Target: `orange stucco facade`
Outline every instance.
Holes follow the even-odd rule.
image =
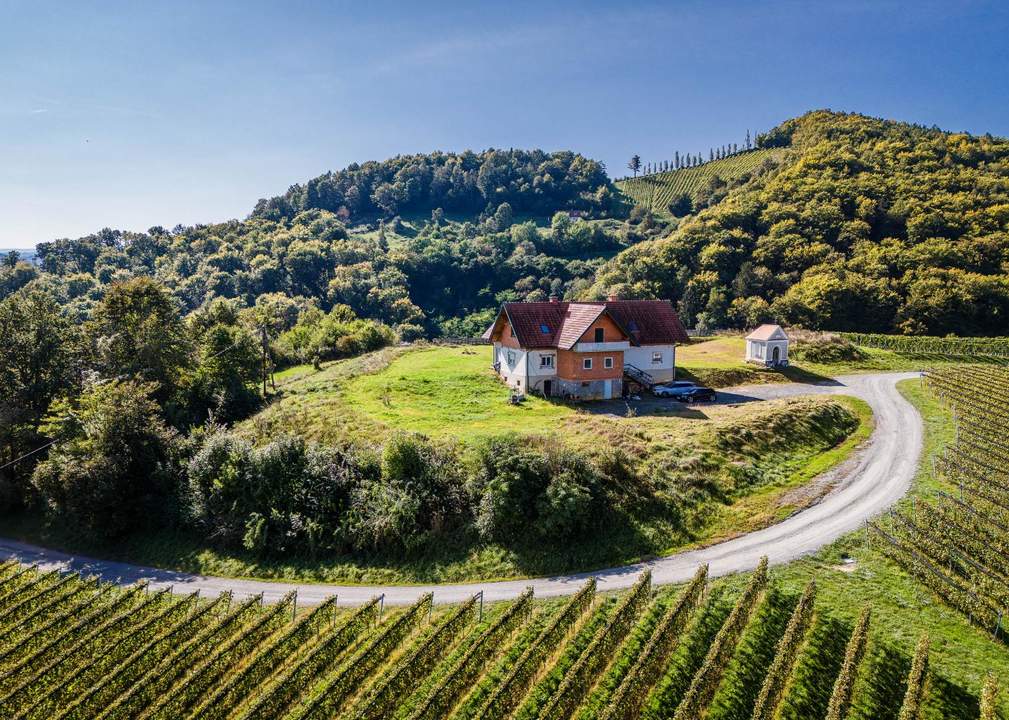
[[[584,381],[622,378],[623,372],[623,353],[619,351],[597,352],[577,352],[570,350],[557,350],[557,374],[559,378]],[[592,358],[592,369],[584,369],[584,358]],[[605,361],[607,357],[612,358],[613,362],[613,368],[605,368]]]

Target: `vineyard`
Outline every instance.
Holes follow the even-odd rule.
[[[737,154],[720,160],[716,160],[693,167],[682,168],[635,178],[626,178],[617,182],[617,187],[637,205],[649,208],[654,212],[667,213],[671,203],[685,195],[696,201],[698,192],[707,187],[713,178],[718,178],[727,183],[753,172],[768,159],[778,161],[783,157],[785,149],[758,149]]]
[[[873,535],[881,537],[883,550],[953,607],[965,614],[972,623],[990,632],[998,640],[1005,642],[1009,623],[1009,439],[1005,436],[1009,421],[1009,369],[987,365],[961,365],[927,373],[924,380],[952,411],[956,424],[956,441],[934,460],[937,473],[948,483],[951,491],[939,491],[935,498],[889,514],[888,518],[868,525]]]
[[[972,358],[976,360],[987,358],[1009,358],[1009,337],[953,337],[907,336],[860,333],[838,333],[843,337],[858,346],[891,351],[902,354],[915,355],[941,355],[947,357]]]
[[[385,609],[380,597],[358,608],[340,608],[336,598],[307,612],[298,612],[294,595],[265,608],[257,598],[235,604],[227,594],[212,600],[103,585],[89,579],[10,564],[0,566],[0,716],[13,719],[110,720],[122,718],[289,719],[350,718],[363,720],[504,719],[652,720],[810,718],[856,717],[848,709],[858,706],[860,716],[914,718],[928,698],[928,640],[923,638],[912,660],[867,652],[872,621],[869,607],[852,627],[838,621],[817,604],[814,581],[797,598],[784,594],[768,576],[766,559],[743,583],[710,585],[703,566],[686,587],[654,590],[646,572],[628,593],[597,596],[594,580],[565,600],[535,601],[529,591],[513,602],[484,606],[479,596],[453,608],[436,606],[428,593],[407,609]],[[992,678],[981,695],[981,717],[993,718],[999,690]]]

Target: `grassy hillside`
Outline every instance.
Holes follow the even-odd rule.
[[[616,183],[616,187],[626,195],[634,205],[643,206],[657,213],[668,213],[670,204],[680,196],[687,195],[696,203],[702,190],[708,187],[715,177],[728,184],[751,174],[767,161],[778,162],[784,157],[786,150],[778,148],[768,149],[757,149],[722,159],[707,162],[699,166],[667,171],[636,178],[626,178]]]

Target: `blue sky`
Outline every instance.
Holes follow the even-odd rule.
[[[291,184],[348,164],[402,153],[515,146],[575,150],[602,160],[618,176],[633,152],[648,162],[743,139],[746,129],[762,130],[809,109],[830,107],[980,133],[1009,134],[1009,5],[983,2],[457,2],[274,2],[68,3],[0,0],[0,247],[24,247],[55,237],[78,236],[106,226],[137,230],[246,216],[258,198],[281,193]]]

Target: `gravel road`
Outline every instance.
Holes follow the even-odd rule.
[[[708,563],[712,577],[751,570],[765,554],[772,564],[781,564],[808,555],[845,534],[862,527],[866,520],[884,511],[906,493],[915,474],[922,448],[922,421],[916,410],[900,395],[895,386],[899,380],[918,377],[918,373],[889,373],[845,376],[817,385],[791,384],[742,386],[721,391],[720,403],[755,401],[808,394],[845,394],[864,399],[872,408],[876,425],[868,442],[836,471],[840,481],[821,501],[773,526],[704,548],[627,566],[584,573],[524,580],[462,584],[395,586],[351,586],[291,583],[206,577],[72,555],[0,538],[0,558],[11,558],[46,569],[70,570],[125,584],[147,579],[154,590],[172,585],[178,594],[199,590],[207,596],[231,589],[238,598],[262,593],[266,602],[275,601],[296,587],[299,605],[315,605],[336,593],[341,604],[360,604],[384,592],[386,603],[399,605],[413,603],[422,592],[433,592],[437,603],[459,602],[482,590],[487,601],[512,599],[531,585],[539,598],[573,593],[589,576],[597,577],[599,590],[612,590],[630,587],[643,569],[652,570],[654,584],[687,582],[700,564]]]

